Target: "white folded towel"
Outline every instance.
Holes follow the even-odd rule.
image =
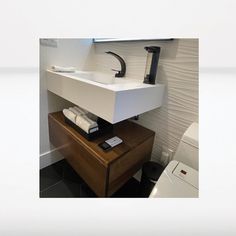
[[[72,107],[71,107],[68,109],[77,115],[84,115],[85,113],[81,111],[81,112],[76,109]]]
[[[73,67],[64,67],[53,65],[55,66],[51,66],[52,70],[56,72],[74,72],[77,70]]]
[[[75,108],[72,110],[75,114],[77,112],[73,111],[75,110],[80,113],[82,114],[86,114],[87,117],[91,120],[96,122],[97,120],[97,116],[91,113],[86,110],[76,106],[72,108]]]
[[[98,126],[97,123],[88,118],[86,115],[79,115],[81,116],[76,116],[76,120],[75,121],[76,125],[77,125],[87,133],[92,133],[88,131],[91,131],[92,128],[94,132],[95,131],[98,130]]]
[[[63,114],[70,120],[82,129],[87,133],[91,133],[98,130],[98,126],[97,122],[94,121],[90,119],[86,116],[85,112],[87,112],[80,108],[76,107],[71,107],[68,109],[63,109]]]
[[[78,112],[82,114],[86,114],[89,112],[79,107],[75,106],[73,108]]]
[[[76,119],[76,114],[73,112],[67,109],[63,109],[63,114],[70,120],[74,123],[75,123]]]

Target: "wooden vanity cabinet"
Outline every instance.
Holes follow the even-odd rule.
[[[123,121],[114,125],[113,131],[92,141],[89,141],[82,136],[65,122],[62,112],[57,112],[48,114],[50,142],[57,148],[72,167],[84,180],[99,197],[105,197],[110,196],[126,183],[142,166],[144,162],[148,161],[150,158],[155,134],[154,132],[135,123],[130,121]],[[119,136],[123,141],[123,143],[106,152],[97,145],[114,136]]]

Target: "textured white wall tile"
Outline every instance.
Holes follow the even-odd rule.
[[[109,55],[105,54],[106,51],[112,51],[123,57],[127,66],[126,76],[137,79],[143,80],[145,71],[146,59],[147,53],[144,49],[144,46],[152,45],[153,46],[161,46],[161,52],[157,77],[157,81],[166,85],[166,90],[164,103],[162,107],[140,115],[138,123],[156,132],[156,135],[153,149],[152,158],[160,162],[160,157],[162,149],[162,145],[175,151],[181,137],[188,126],[193,122],[198,120],[198,73],[199,69],[198,54],[198,39],[174,39],[176,40],[162,42],[158,41],[140,42],[105,43],[95,44],[94,51],[94,70],[97,70],[112,74],[111,68],[120,69],[120,65],[116,59]]]

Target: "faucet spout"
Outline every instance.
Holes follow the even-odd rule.
[[[111,70],[117,71],[117,74],[116,72],[115,77],[124,77],[126,72],[126,65],[124,60],[118,55],[113,52],[109,51],[108,51],[105,53],[113,55],[116,59],[117,58],[121,65],[121,70],[117,70],[113,69]]]

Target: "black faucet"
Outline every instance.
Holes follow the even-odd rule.
[[[108,54],[110,54],[117,58],[119,61],[121,65],[121,70],[112,69],[113,71],[117,71],[117,74],[116,72],[115,77],[124,77],[126,72],[126,65],[124,60],[118,55],[110,51],[105,52]]]

